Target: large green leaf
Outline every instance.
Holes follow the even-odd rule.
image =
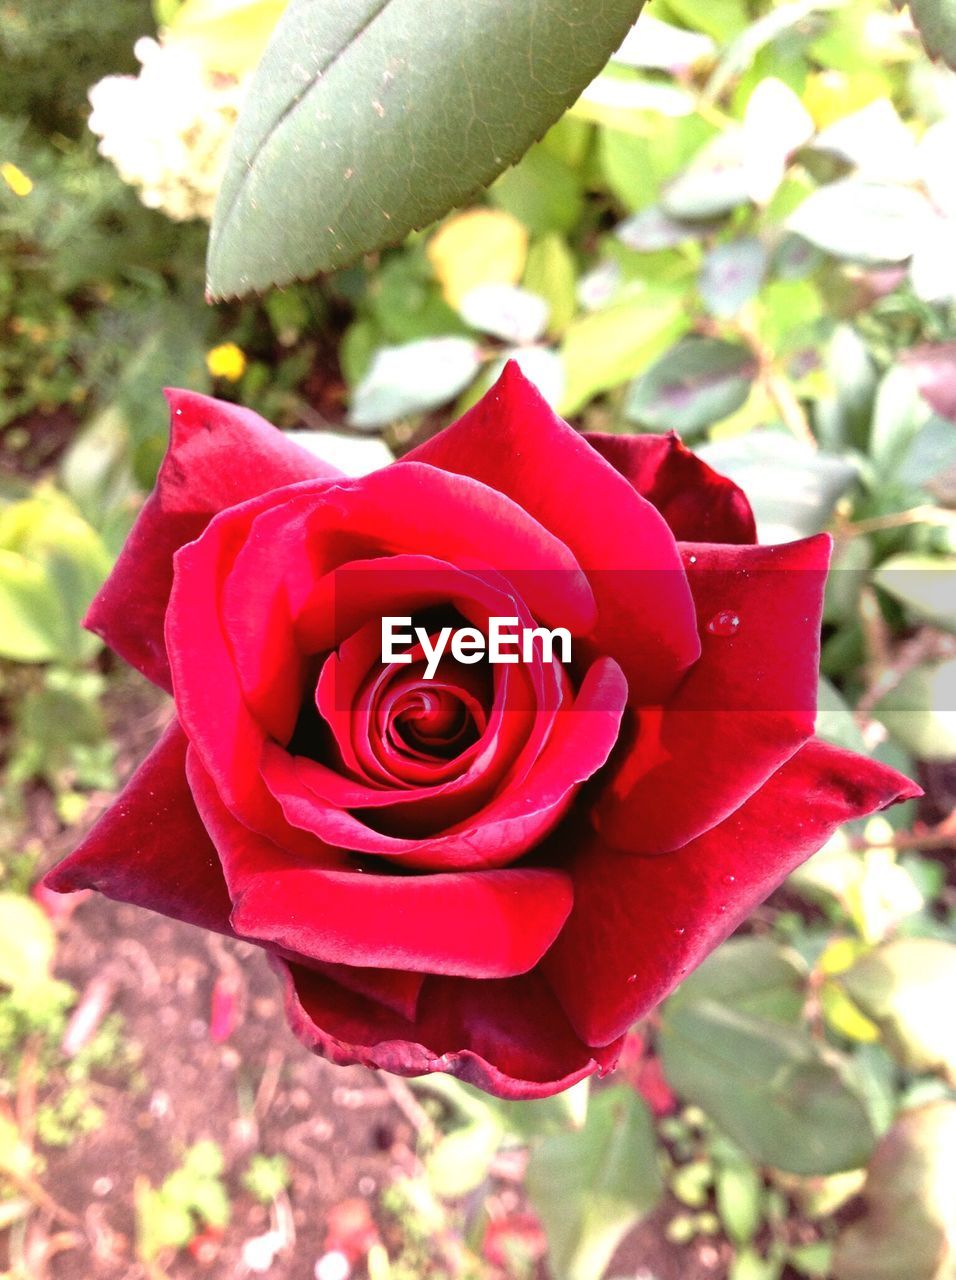
[[[798,1020],[806,998],[807,971],[797,952],[781,947],[768,938],[748,937],[728,940],[683,982],[668,1004],[669,1009],[708,1000],[770,1020],[791,1023]]]
[[[276,30],[254,78],[239,119],[213,222],[208,261],[209,289],[214,297],[241,295],[334,268],[398,240],[465,201],[521,155],[581,92],[617,47],[640,10],[640,0],[392,0],[293,0]]]
[[[682,1097],[702,1107],[716,1123],[756,1160],[799,1175],[822,1175],[858,1167],[868,1159],[875,1136],[864,1102],[852,1086],[849,1060],[815,1040],[804,1030],[764,1019],[708,998],[671,1000],[665,1007],[659,1047],[667,1080]]]
[[[527,1174],[527,1193],[545,1228],[549,1246],[550,1269],[556,1280],[592,1280],[603,1273],[625,1232],[656,1205],[663,1190],[657,1162],[653,1124],[643,1100],[624,1085],[603,1090],[592,1099],[584,1128],[546,1137],[534,1151]]]

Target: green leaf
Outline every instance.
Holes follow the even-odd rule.
[[[721,1164],[718,1168],[715,1183],[717,1211],[728,1235],[736,1244],[747,1244],[754,1238],[762,1221],[764,1196],[762,1180],[757,1170],[744,1160]]]
[[[929,414],[926,402],[920,394],[915,372],[904,364],[891,368],[881,381],[876,392],[869,443],[869,452],[881,475],[889,479],[895,477],[900,463]]]
[[[0,985],[16,990],[22,990],[43,985],[50,978],[50,969],[55,952],[55,936],[48,917],[32,899],[19,894],[0,892]]]
[[[36,1159],[30,1147],[22,1138],[17,1124],[6,1114],[0,1111],[0,1173],[11,1175],[18,1180],[29,1177],[34,1169]]]
[[[666,213],[677,219],[706,220],[721,216],[750,201],[750,172],[744,163],[741,133],[729,130],[714,137],[697,155],[689,167],[664,189],[661,196],[661,203]]]
[[[380,349],[375,353],[370,367],[353,392],[350,422],[360,428],[376,428],[399,418],[437,407],[449,401],[468,385],[480,368],[481,354],[478,345],[469,339],[452,336],[428,339]]]
[[[19,662],[43,662],[51,660],[59,654],[63,641],[61,616],[47,576],[40,565],[15,552],[0,548],[0,656]]]
[[[598,158],[603,175],[612,193],[626,206],[635,212],[647,209],[658,199],[660,186],[665,181],[676,176],[705,142],[713,136],[713,128],[695,114],[676,119],[659,118],[655,120],[653,131],[632,133],[620,128],[601,128],[598,134]],[[698,226],[693,235],[706,229]]]
[[[566,384],[559,411],[566,415],[576,414],[594,395],[627,381],[649,365],[687,326],[687,318],[681,294],[666,289],[648,289],[645,293],[574,321],[566,332],[560,351],[565,368]]]
[[[668,1008],[709,1000],[769,1019],[790,1022],[797,1021],[804,1003],[807,972],[796,953],[782,948],[768,938],[751,938],[730,939],[686,979],[670,1000]]]
[[[501,1127],[495,1122],[493,1114],[489,1113],[488,1117],[455,1129],[442,1138],[429,1157],[426,1167],[429,1180],[436,1193],[446,1199],[455,1199],[466,1195],[484,1182],[503,1135]]]
[[[951,1280],[956,1271],[956,1102],[945,1101],[904,1112],[881,1142],[871,1162],[864,1190],[865,1213],[841,1231],[835,1250],[832,1273],[836,1280]]]
[[[706,337],[687,337],[667,352],[631,386],[625,406],[626,419],[646,427],[692,434],[732,414],[746,401],[757,366],[752,352],[744,345]]]
[[[923,938],[904,938],[886,943],[857,962],[838,979],[855,1003],[881,1028],[888,1048],[902,1065],[913,1071],[940,1070],[951,1080],[956,1080],[956,1023],[948,1013],[956,1004],[956,946],[942,940]]]
[[[912,182],[918,177],[916,138],[903,122],[890,100],[886,98],[878,98],[858,110],[831,123],[818,134],[813,143],[814,149],[832,153],[872,178],[898,182]]]
[[[749,67],[760,50],[804,20],[816,9],[828,7],[826,0],[791,0],[776,6],[753,22],[746,16],[736,31],[728,32],[736,37],[723,52],[705,88],[705,98],[711,102],[717,101],[735,78]],[[710,0],[706,6],[696,5],[698,9],[710,8]],[[689,0],[681,0],[685,5]]]
[[[549,307],[547,331],[550,336],[559,337],[573,320],[577,308],[575,288],[577,274],[574,258],[564,239],[556,234],[550,234],[532,243],[529,249],[522,285],[530,292],[545,299]]]
[[[793,1269],[810,1280],[824,1280],[831,1274],[833,1249],[832,1244],[826,1240],[818,1240],[802,1245],[791,1246],[787,1254],[787,1260]]]
[[[700,1107],[755,1160],[797,1174],[827,1174],[857,1167],[867,1160],[875,1137],[864,1102],[851,1085],[852,1074],[849,1060],[814,1039],[802,1029],[774,1023],[710,999],[683,999],[670,1000],[664,1010],[659,1048],[665,1073],[674,1090]]]
[[[730,318],[738,314],[742,307],[758,294],[767,266],[767,252],[759,240],[753,237],[746,237],[716,246],[706,256],[699,278],[698,289],[702,299],[711,315],[720,318]]]
[[[715,229],[717,224],[705,224],[682,221],[672,218],[659,205],[649,205],[615,227],[615,236],[629,248],[641,253],[652,253],[675,247],[698,238],[705,232]]]
[[[956,468],[956,430],[953,423],[942,417],[934,415],[919,427],[899,465],[896,477],[901,484],[932,487],[932,483],[942,477],[944,473]]]
[[[815,731],[818,736],[833,744],[864,755],[868,753],[861,731],[850,708],[830,681],[821,676],[819,682]]]
[[[950,760],[956,757],[956,658],[938,663],[926,663],[912,669],[876,705],[873,712],[894,738],[916,757],[926,760]]]
[[[736,1254],[728,1273],[728,1280],[779,1280],[783,1267],[782,1261],[776,1257],[765,1258],[752,1249],[743,1249]]]
[[[518,165],[502,174],[489,192],[492,202],[521,221],[532,234],[540,235],[550,232],[568,233],[579,223],[583,208],[583,195],[580,179],[575,171],[545,148],[544,144],[538,144],[527,153]]]
[[[533,1152],[527,1175],[527,1195],[543,1223],[548,1240],[551,1271],[556,1280],[592,1280],[603,1273],[621,1239],[632,1226],[655,1207],[664,1189],[658,1168],[653,1125],[645,1104],[629,1087],[617,1086],[603,1090],[592,1099],[585,1126],[580,1130],[546,1137]]]
[[[722,43],[732,40],[748,27],[750,19],[744,0],[707,0],[707,4],[701,4],[699,0],[670,0],[668,8],[691,29],[702,31]]]
[[[193,1145],[187,1152],[184,1158],[183,1166],[191,1174],[200,1179],[213,1179],[218,1177],[222,1174],[224,1167],[224,1159],[222,1151],[218,1144],[210,1140],[201,1140]]]
[[[287,433],[289,438],[315,456],[346,474],[355,477],[362,476],[388,465],[394,461],[394,456],[382,439],[375,437],[360,436],[353,432],[341,433],[330,431],[294,431]]]
[[[926,622],[952,632],[956,632],[956,556],[942,557],[914,554],[899,554],[883,562],[874,574],[874,582],[906,606],[907,610],[916,620]]]
[[[503,341],[524,344],[534,342],[542,336],[548,322],[548,304],[544,299],[525,289],[505,283],[489,283],[472,288],[461,300],[459,312],[470,328],[497,337]]]
[[[860,594],[869,581],[874,555],[872,541],[862,537],[849,537],[835,540],[825,592],[824,609],[824,622],[852,625],[858,617]]]
[[[911,15],[926,48],[931,56],[941,58],[952,67],[956,67],[956,0],[910,0],[909,6]]]
[[[912,188],[869,181],[862,178],[847,177],[820,187],[801,204],[788,220],[788,228],[831,255],[851,261],[873,264],[902,262],[910,257],[917,246],[932,210],[926,199]]]
[[[351,4],[291,0],[253,78],[237,126],[213,220],[208,257],[208,289],[215,298],[241,295],[329,270],[400,239],[459,205],[520,157],[598,73],[636,18],[641,0],[516,0],[504,6],[497,0],[358,0]]]
[[[904,353],[902,358],[904,365],[914,376],[920,393],[935,412],[952,423],[956,423],[956,343],[929,343],[920,345]]]
[[[205,67],[240,76],[248,73],[258,60],[265,44],[282,13],[286,0],[185,0],[172,17],[165,38],[170,44],[185,44],[197,53]]]
[[[814,450],[791,435],[778,430],[761,428],[739,437],[708,444],[698,450],[700,456],[718,471],[730,477],[744,489],[754,509],[762,542],[783,542],[817,533],[826,526],[838,499],[851,485],[856,475],[856,467],[844,457],[838,457]]]
[[[856,330],[847,324],[838,324],[825,350],[824,366],[828,379],[833,385],[833,394],[816,403],[814,418],[816,433],[823,448],[840,449],[852,444],[865,444],[869,433],[877,384],[877,373],[868,349]],[[793,243],[804,243],[795,237]]]

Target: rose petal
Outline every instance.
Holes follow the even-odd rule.
[[[830,539],[824,535],[774,547],[691,544],[682,545],[696,605],[704,652],[664,712],[641,714],[635,743],[600,802],[594,819],[605,841],[630,852],[660,852],[679,847],[731,813],[812,736],[817,696],[820,622]]]
[[[166,392],[171,408],[170,445],[158,476],[156,490],[147,501],[110,575],[91,605],[85,624],[134,667],[168,691],[171,685],[162,630],[173,574],[172,557],[178,548],[197,537],[214,514],[244,500],[299,480],[337,476],[337,470],[318,460],[250,410],[186,391],[170,390]]]
[[[513,976],[531,969],[555,939],[571,908],[570,880],[563,872],[550,869],[521,869],[412,876],[375,874],[341,860],[339,868],[296,865],[283,850],[239,825],[222,804],[195,753],[190,750],[187,767],[190,784],[205,823],[217,847],[234,904],[232,922],[238,933],[323,962],[486,978]]]
[[[229,564],[259,511],[274,499],[265,494],[212,520],[202,536],[177,552],[175,574],[166,621],[167,646],[177,709],[184,731],[215,775],[217,789],[228,808],[253,828],[275,838],[291,850],[308,853],[317,842],[292,828],[284,819],[279,807],[260,779],[259,768],[266,737],[242,698],[229,647],[221,627],[217,600],[223,565]]]
[[[229,919],[232,906],[215,849],[198,814],[185,774],[186,736],[174,720],[112,806],[95,825],[80,846],[49,872],[43,883],[60,893],[91,887],[116,900],[131,903],[220,933],[233,934]]]
[[[382,543],[394,550],[426,550],[442,539],[444,554],[459,556],[470,565],[486,551],[521,565],[528,596],[536,595],[537,616],[562,615],[570,628],[587,628],[593,620],[594,604],[588,584],[565,547],[506,498],[465,477],[452,476],[424,465],[402,465],[353,481],[305,483],[239,505],[213,519],[202,535],[176,553],[174,582],[166,620],[167,645],[180,720],[228,808],[247,825],[283,844],[307,850],[309,840],[286,822],[258,773],[266,735],[243,697],[234,664],[236,651],[256,657],[252,633],[268,602],[255,594],[247,611],[247,628],[240,630],[237,614],[230,617],[231,634],[226,636],[218,606],[219,591],[239,552],[248,550],[250,532],[271,505],[281,506],[282,521],[276,526],[276,535],[293,528],[300,541],[278,546],[273,538],[264,539],[263,571],[283,562],[290,545],[322,559],[323,534],[330,539],[325,560]],[[309,576],[296,562],[295,580],[283,584],[288,595],[309,590]],[[298,616],[303,601],[292,599],[288,611]]]
[[[621,1042],[596,1050],[583,1045],[571,1030],[555,998],[537,972],[505,980],[473,981],[451,978],[428,978],[424,985],[415,1022],[381,1012],[380,1006],[361,1003],[305,969],[275,962],[286,990],[286,1014],[294,1032],[312,1051],[340,1065],[359,1063],[409,1077],[442,1071],[506,1100],[543,1098],[565,1090],[584,1077],[613,1069]]]
[[[310,761],[300,762],[273,744],[267,744],[263,756],[263,776],[289,822],[332,846],[398,859],[406,866],[435,869],[497,867],[514,861],[546,835],[565,814],[578,786],[592,776],[606,761],[616,741],[627,691],[622,671],[610,658],[591,666],[572,706],[558,712],[551,735],[536,763],[518,785],[504,789],[484,808],[442,834],[416,839],[387,835],[367,825],[360,814],[353,814],[323,800],[308,784],[313,769]]]
[[[732,816],[685,846],[663,856],[643,856],[612,851],[595,835],[569,865],[574,879],[575,908],[561,935],[542,965],[576,1030],[588,1044],[607,1044],[658,1003],[763,900],[842,823],[920,793],[919,787],[886,766],[815,740],[807,744]]]
[[[665,699],[700,651],[690,594],[673,538],[662,517],[586,441],[555,414],[512,360],[494,387],[456,423],[431,438],[396,465],[397,469],[417,461],[472,477],[508,495],[570,547],[580,565],[587,571],[598,605],[598,624],[593,636],[595,651],[615,658],[624,670],[635,704]]]
[[[174,720],[113,805],[91,831],[82,844],[48,873],[42,884],[60,894],[90,887],[113,899],[149,909],[178,920],[230,936],[237,936],[230,922],[232,907],[218,854],[199,815],[186,778],[185,762],[188,739]],[[413,1017],[422,983],[422,974],[328,964],[318,966],[329,979],[406,1017]]]
[[[311,961],[307,967],[325,976],[349,992],[384,1005],[389,1010],[406,1019],[415,1019],[421,989],[427,977],[423,973]],[[283,958],[291,963],[298,963],[295,958],[287,954]]]
[[[674,432],[664,435],[617,435],[585,432],[584,438],[649,501],[660,511],[678,541],[747,544],[756,543],[755,520],[747,497],[735,483],[715,471],[684,446],[678,435]]]

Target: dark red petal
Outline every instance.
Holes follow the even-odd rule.
[[[815,740],[806,745],[730,818],[685,846],[661,857],[626,854],[605,847],[597,835],[570,865],[574,881],[575,905],[570,919],[542,965],[578,1033],[588,1044],[608,1044],[659,1002],[764,899],[842,823],[920,793],[916,784],[881,764]]]
[[[365,824],[362,818],[327,802],[307,784],[316,771],[311,762],[299,761],[272,743],[265,746],[263,776],[289,822],[333,846],[396,859],[407,866],[440,870],[499,867],[515,860],[550,832],[566,813],[578,787],[604,765],[616,741],[627,690],[620,668],[608,658],[589,668],[573,706],[558,712],[551,736],[535,764],[517,785],[502,790],[486,807],[442,834],[414,839],[386,835]]]
[[[309,968],[329,978],[347,991],[381,1004],[387,1009],[406,1019],[415,1019],[419,997],[426,975],[419,972],[391,970],[318,962],[309,962]],[[295,957],[286,954],[285,959],[291,963],[296,963]]]
[[[316,842],[290,827],[260,778],[259,768],[266,735],[244,702],[233,663],[233,657],[222,628],[217,599],[224,565],[228,565],[258,513],[271,502],[271,495],[263,495],[213,520],[202,536],[176,554],[176,570],[166,621],[167,649],[171,666],[177,710],[187,736],[214,775],[217,790],[230,810],[253,828],[278,838],[284,846],[307,852]]]
[[[232,907],[218,855],[200,818],[186,778],[185,760],[188,741],[177,723],[173,722],[107,813],[98,822],[80,846],[49,872],[42,883],[58,893],[70,893],[90,887],[113,899],[156,911],[175,919],[230,936],[236,936],[229,919]],[[328,964],[319,966],[324,974],[349,990],[407,1016],[413,1016],[422,983],[422,974]]]
[[[820,620],[830,545],[828,535],[772,547],[682,544],[704,649],[700,658],[664,711],[641,712],[635,743],[600,801],[594,820],[606,842],[632,852],[649,853],[678,848],[735,810],[813,734],[818,682]]]
[[[567,545],[588,574],[598,603],[598,624],[593,636],[596,651],[614,657],[624,670],[634,703],[664,699],[699,653],[692,603],[673,537],[660,515],[577,433],[558,417],[512,361],[494,387],[462,418],[408,455],[397,467],[417,461],[473,477],[511,497]]]
[[[232,921],[237,932],[311,959],[333,963],[489,978],[510,976],[530,970],[555,939],[571,908],[570,879],[561,871],[537,868],[414,876],[376,874],[352,865],[341,855],[338,866],[306,866],[292,860],[282,849],[238,824],[220,801],[194,750],[189,753],[189,780],[203,819],[219,852],[234,905]]]
[[[359,1063],[409,1077],[444,1071],[501,1098],[530,1099],[552,1096],[593,1073],[605,1074],[616,1062],[620,1042],[598,1050],[587,1048],[572,1032],[554,996],[537,972],[507,980],[475,981],[451,978],[427,978],[421,993],[416,1021],[407,1020],[343,992],[307,970],[275,961],[275,966],[285,982],[287,1016],[295,1034],[313,1051],[340,1065]]]
[[[171,682],[163,631],[173,574],[173,555],[181,546],[199,536],[209,519],[202,515],[165,514],[162,510],[158,494],[154,491],[147,500],[123,546],[112,572],[93,600],[84,620],[84,626],[98,635],[123,659],[157,685],[171,692]]]
[[[158,477],[156,490],[147,502],[112,572],[90,607],[85,623],[127,661],[167,691],[171,687],[162,626],[172,582],[172,556],[178,548],[197,537],[214,514],[244,500],[297,481],[338,476],[338,470],[318,460],[250,410],[186,391],[170,390],[166,392],[171,409],[170,445]]]
[[[59,863],[46,877],[45,884],[61,893],[90,887],[113,899],[137,905],[220,933],[233,934],[229,919],[232,906],[215,849],[198,814],[185,774],[187,739],[175,720],[117,799],[78,848]]]
[[[164,511],[213,515],[266,492],[305,480],[339,478],[342,474],[338,469],[314,456],[251,410],[189,391],[170,389],[165,393],[171,409],[171,442],[157,482]]]
[[[747,497],[737,485],[714,470],[685,447],[676,433],[661,435],[617,435],[585,432],[584,438],[649,501],[660,511],[678,541],[748,544],[756,543],[755,520]]]

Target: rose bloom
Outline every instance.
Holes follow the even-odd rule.
[[[290,1025],[308,1047],[337,1063],[359,1063],[407,1075],[446,1071],[502,1097],[544,1097],[616,1064],[625,1034],[842,823],[919,792],[890,768],[813,739],[820,626],[829,537],[761,548],[744,494],[689,453],[675,436],[581,436],[556,416],[513,364],[466,416],[399,461],[363,478],[344,478],[249,411],[183,391],[171,391],[172,439],[156,485],[87,621],[117,652],[175,698],[176,718],[114,805],[47,880],[59,892],[88,888],[263,947],[282,980]],[[421,626],[480,625],[493,615],[572,632],[572,662],[463,665],[447,654],[427,682],[419,646],[409,663],[382,664],[382,615],[410,615]]]

